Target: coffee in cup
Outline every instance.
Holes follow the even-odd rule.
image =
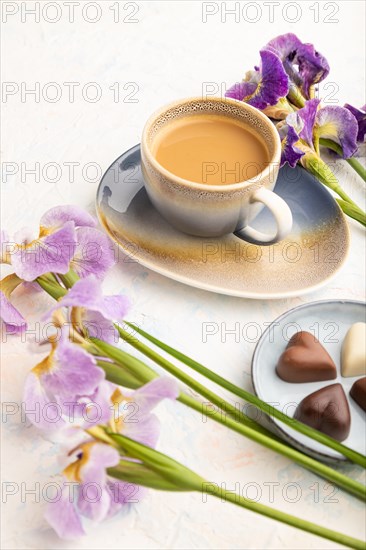
[[[263,113],[249,105],[229,98],[191,98],[172,103],[153,114],[144,127],[141,145],[142,170],[148,195],[154,206],[171,225],[183,232],[202,237],[215,237],[234,232],[239,236],[261,244],[269,244],[283,239],[291,230],[292,222],[291,212],[286,202],[273,192],[280,164],[281,146],[279,135],[275,127]],[[277,229],[272,236],[249,227],[250,223],[265,205],[270,209],[276,221]]]

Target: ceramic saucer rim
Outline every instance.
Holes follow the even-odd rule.
[[[343,257],[336,269],[330,275],[319,282],[311,286],[304,289],[297,289],[285,292],[268,293],[227,289],[210,284],[206,284],[198,282],[191,278],[177,274],[165,269],[151,261],[135,257],[136,262],[145,267],[168,278],[194,288],[223,295],[231,296],[246,299],[260,300],[263,299],[270,300],[283,299],[301,296],[314,292],[328,284],[339,272],[343,267],[350,251],[350,230],[346,219],[338,203],[334,199],[334,202],[344,224],[345,232],[345,245],[346,249]],[[99,192],[103,184],[104,179],[111,168],[114,164],[119,163],[120,158],[135,150],[140,149],[140,143],[139,143],[125,151],[114,160],[104,172],[97,189],[95,204],[98,219],[103,228],[108,235],[124,253],[128,253],[122,243],[113,235],[103,221],[98,202]],[[333,198],[331,194],[329,198]]]
[[[319,306],[326,304],[342,305],[346,303],[349,304],[356,304],[366,307],[366,303],[361,300],[346,299],[330,299],[314,301],[299,305],[286,311],[276,318],[271,323],[264,331],[257,343],[254,350],[251,363],[251,380],[256,396],[262,399],[258,392],[258,388],[256,385],[254,370],[258,355],[265,342],[266,337],[274,323],[279,323],[289,315],[296,311],[300,311],[314,306]],[[325,461],[331,463],[340,463],[351,462],[347,457],[341,456],[331,456],[325,452],[314,450],[309,447],[305,444],[300,442],[294,437],[288,434],[283,427],[279,425],[280,421],[266,414],[266,417],[274,428],[276,432],[280,433],[282,438],[292,444],[297,448],[303,451],[310,456],[320,457]]]

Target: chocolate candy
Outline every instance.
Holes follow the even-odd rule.
[[[362,322],[359,322],[352,325],[348,331],[342,344],[341,361],[341,368],[342,376],[347,377],[357,376],[366,374],[366,324]]]
[[[310,394],[300,402],[295,412],[295,418],[304,423],[340,441],[344,440],[349,436],[351,422],[350,411],[346,395],[341,384],[337,383],[323,388]]]
[[[285,381],[289,382],[298,383],[318,381],[332,380],[337,377],[336,367],[332,359],[326,350],[314,336],[310,332],[301,331],[292,336],[285,350],[280,357],[276,367],[276,371],[279,377]]]
[[[350,393],[351,396],[362,409],[366,412],[366,377],[356,380],[351,388]]]

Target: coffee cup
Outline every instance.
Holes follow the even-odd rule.
[[[202,98],[198,97],[176,101],[160,109],[149,118],[143,130],[141,149],[142,170],[147,193],[153,205],[171,225],[182,232],[201,237],[217,237],[233,232],[240,237],[259,244],[270,244],[280,241],[291,231],[292,217],[290,209],[286,202],[273,192],[280,166],[281,144],[277,129],[262,112],[245,103],[227,98]],[[264,233],[251,227],[251,223],[265,205],[270,210],[276,222],[276,231],[272,234]]]

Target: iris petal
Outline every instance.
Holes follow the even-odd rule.
[[[89,227],[81,227],[76,230],[76,238],[77,244],[75,252],[71,262],[70,267],[82,278],[87,276],[93,274],[99,279],[103,279],[109,270],[115,263],[114,250],[111,242],[105,234],[95,228]]]
[[[55,366],[50,372],[46,373],[42,376],[42,382],[49,392],[62,398],[71,399],[77,395],[84,394],[91,394],[105,377],[104,372],[101,368],[97,367],[95,359],[88,353],[79,346],[70,342],[65,336],[63,336],[57,346],[55,353]]]
[[[302,119],[303,123],[303,127],[299,134],[300,138],[304,140],[309,146],[313,146],[313,131],[314,127],[320,100],[316,99],[313,99],[306,102],[305,106],[297,112],[298,116]]]
[[[68,292],[49,313],[50,314],[61,307],[83,307],[101,314],[106,319],[113,321],[121,320],[127,312],[129,303],[128,299],[124,296],[119,295],[109,296],[103,296],[101,285],[100,281],[93,275],[87,277],[76,282]]]
[[[10,302],[2,291],[0,291],[0,306],[1,318],[5,325],[7,333],[16,334],[26,330],[27,324],[24,318],[20,313]]]
[[[62,427],[65,423],[65,407],[77,401],[79,395],[92,395],[105,377],[104,371],[96,365],[96,360],[79,346],[69,341],[64,330],[59,343],[54,343],[51,353],[30,372],[26,380],[24,395],[24,400],[29,411],[37,410],[38,415],[28,414],[29,420],[40,428],[47,429],[56,429]],[[49,409],[56,409],[57,414],[49,411]]]
[[[288,126],[286,134],[281,141],[281,167],[287,162],[291,167],[295,167],[297,163],[301,158],[304,154],[295,144],[299,141],[299,137],[295,130],[292,126]]]
[[[305,93],[306,97],[309,97],[310,87],[324,80],[329,73],[330,70],[329,65],[326,59],[323,55],[316,51],[312,44],[303,44],[297,49],[296,61],[298,65],[300,77],[303,83],[302,88]]]
[[[120,460],[119,452],[108,445],[97,443],[91,447],[89,457],[80,470],[80,474],[82,482],[78,500],[78,506],[80,513],[96,522],[102,521],[108,514],[110,507],[111,496],[107,488],[107,481],[106,468],[116,466]]]
[[[358,124],[358,128],[357,141],[362,143],[365,139],[366,131],[366,105],[365,105],[359,109],[356,108],[348,104],[345,104],[344,108],[346,108],[353,114],[356,119]]]
[[[247,97],[249,97],[254,94],[258,86],[258,83],[252,82],[242,81],[235,84],[226,91],[225,96],[234,99],[241,101],[245,101]]]
[[[76,227],[86,226],[91,227],[96,227],[96,220],[90,214],[80,207],[73,205],[65,205],[63,206],[57,206],[50,209],[43,215],[40,221],[41,227],[54,229],[62,227],[66,222],[73,221]]]
[[[285,71],[296,86],[300,87],[306,98],[309,98],[310,87],[323,80],[329,73],[329,64],[325,57],[316,50],[312,44],[302,43],[294,33],[288,33],[280,36],[273,39],[264,47],[277,54],[282,61]]]
[[[18,245],[16,249],[11,256],[11,262],[15,272],[19,277],[27,281],[32,281],[44,274],[50,272],[55,272],[64,274],[68,272],[70,260],[71,260],[76,242],[75,239],[75,228],[73,220],[64,224],[64,226],[52,233],[39,238],[27,244]]]
[[[13,273],[3,278],[0,282],[0,317],[4,323],[8,334],[16,334],[24,331],[27,327],[26,321],[17,309],[11,304],[10,299],[12,292],[24,282]]]
[[[286,96],[288,92],[288,79],[281,62],[277,55],[270,51],[264,50],[260,51],[261,61],[259,74],[257,70],[247,73],[246,80],[240,83],[236,84],[226,92],[225,96],[243,101],[259,109],[263,109],[270,105],[275,105],[280,98]]]
[[[62,491],[61,498],[58,499],[48,504],[45,513],[45,518],[61,539],[68,540],[74,540],[85,534],[80,518],[76,510],[69,492],[73,489],[69,486],[65,486]]]
[[[292,127],[301,139],[310,149],[314,149],[313,140],[313,131],[315,123],[317,112],[318,107],[320,102],[318,99],[313,99],[306,102],[305,107],[295,112],[288,115],[286,119],[287,125]]]
[[[316,118],[316,132],[319,137],[330,139],[339,144],[342,148],[344,158],[350,158],[357,150],[357,144],[358,126],[357,121],[353,114],[346,108],[338,106],[327,106],[318,110]]]

